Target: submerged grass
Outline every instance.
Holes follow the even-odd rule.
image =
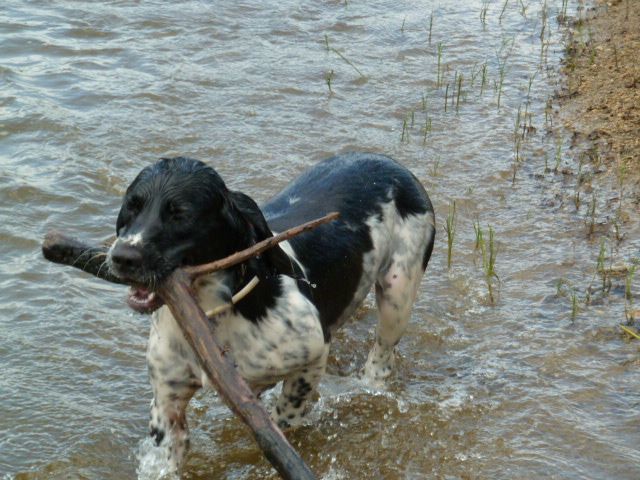
[[[489,242],[488,247],[484,241],[482,245],[483,268],[490,301],[493,305],[495,302],[493,284],[494,279],[498,281],[500,280],[495,270],[495,263],[497,255],[494,238],[494,231],[490,224],[488,228],[489,238]]]
[[[629,268],[625,277],[625,316],[628,322],[632,322],[635,320],[633,310],[633,304],[632,285],[636,270],[637,266],[633,264],[633,266]]]
[[[456,112],[459,112],[460,97],[462,89],[463,75],[461,71],[458,76],[457,88],[456,103]]]
[[[502,8],[501,12],[499,16],[499,22],[501,23],[503,17],[505,13],[507,5],[509,0],[505,0],[505,1]]]
[[[444,75],[442,67],[442,61],[443,45],[440,41],[437,45],[437,75],[436,84],[437,88],[440,88],[442,84],[441,82],[442,82]]]
[[[325,46],[326,50],[334,53],[340,57],[346,63],[357,72],[361,79],[367,79],[366,75],[351,61],[342,53],[334,47],[330,46],[329,41],[328,35],[325,33]]]
[[[325,74],[325,81],[326,81],[330,96],[331,94],[332,96],[333,92],[331,85],[332,80],[334,75],[334,71],[332,70],[331,70]]]
[[[447,266],[450,270],[452,263],[452,257],[453,245],[455,237],[456,229],[456,203],[454,199],[450,205],[445,225],[445,229],[447,236]]]
[[[556,295],[559,297],[566,297],[570,299],[571,305],[571,320],[575,321],[580,309],[579,304],[579,297],[577,292],[574,286],[567,280],[561,277],[556,284]]]
[[[483,26],[483,29],[486,28],[486,17],[488,9],[489,4],[489,0],[483,0],[482,3],[480,14],[480,20]]]
[[[495,231],[491,225],[488,226],[488,239],[486,237],[478,219],[473,224],[475,235],[475,240],[474,251],[480,251],[482,262],[482,268],[490,303],[495,305],[494,282],[500,281],[495,269],[495,265],[497,256],[497,250],[495,240]]]

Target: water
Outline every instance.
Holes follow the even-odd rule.
[[[599,300],[600,277],[594,274],[601,236],[606,236],[608,263],[637,262],[640,235],[635,207],[623,197],[622,242],[616,241],[613,228],[618,202],[614,177],[596,181],[595,233],[589,236],[591,192],[583,185],[580,209],[575,206],[578,165],[569,158],[570,132],[545,122],[545,104],[561,83],[558,73],[565,27],[555,21],[563,2],[550,0],[542,49],[543,1],[509,2],[500,18],[504,2],[488,2],[485,26],[480,20],[481,1],[261,2],[26,2],[7,0],[0,11],[0,106],[0,359],[0,478],[26,479],[93,479],[156,478],[162,467],[145,437],[150,393],[143,360],[149,319],[126,310],[123,289],[43,261],[38,248],[45,232],[54,227],[98,242],[112,235],[121,194],[140,168],[161,156],[188,155],[211,162],[231,186],[264,201],[306,167],[338,151],[365,150],[389,154],[411,168],[427,187],[437,210],[439,228],[436,248],[406,335],[401,344],[397,372],[386,388],[367,386],[354,379],[371,339],[376,317],[371,300],[339,335],[319,402],[308,425],[290,434],[293,443],[321,478],[490,478],[635,479],[640,477],[638,346],[621,335],[617,325],[625,320],[624,277],[614,277],[609,295]],[[211,393],[197,396],[191,406],[192,446],[184,478],[276,478],[243,427]],[[489,300],[479,254],[474,251],[476,220],[497,232],[496,305]],[[513,183],[514,124],[518,108],[531,114],[532,131],[517,152],[522,158]],[[446,268],[446,237],[443,226],[451,200],[457,200],[457,228],[451,271]],[[578,293],[580,307],[573,321],[570,298],[556,295],[560,278]],[[458,71],[463,73],[462,94],[452,102]],[[441,42],[442,87],[437,85],[438,46]],[[584,305],[585,289],[592,283],[594,302]],[[557,143],[561,149],[559,172],[554,174]],[[482,66],[487,63],[486,85],[481,90]],[[505,65],[499,106],[500,64]]]

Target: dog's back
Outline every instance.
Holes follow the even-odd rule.
[[[423,272],[432,253],[435,232],[433,207],[423,187],[411,172],[390,158],[382,155],[362,153],[348,153],[327,159],[310,169],[262,207],[266,220],[274,231],[282,231],[293,226],[334,211],[340,212],[340,219],[293,239],[290,243],[296,258],[303,267],[312,287],[313,301],[319,310],[323,327],[328,333],[345,321],[362,301],[374,283],[385,280],[381,274],[400,262],[403,275],[418,277],[415,262]]]

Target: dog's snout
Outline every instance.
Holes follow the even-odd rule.
[[[128,243],[119,243],[113,250],[111,254],[111,260],[116,268],[123,273],[130,273],[138,271],[142,266],[143,257],[142,256],[142,252],[139,248]]]

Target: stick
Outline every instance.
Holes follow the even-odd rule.
[[[274,236],[261,241],[248,248],[216,261],[198,266],[186,267],[183,270],[193,279],[197,277],[230,267],[236,264],[240,263],[265,251],[286,240],[324,224],[333,221],[339,217],[339,212],[333,212],[324,216],[289,229]]]
[[[176,269],[157,291],[168,306],[212,384],[234,412],[249,426],[259,446],[267,458],[285,480],[314,480],[316,477],[289,443],[229,360],[221,354],[221,350],[210,330],[207,317],[197,303],[191,290],[191,277],[181,269]],[[106,247],[91,247],[57,232],[51,232],[46,235],[42,248],[45,258],[53,262],[73,266],[107,281],[123,284],[120,279],[110,274],[104,264],[104,257],[107,251]]]
[[[46,234],[42,249],[44,257],[48,260],[57,263],[72,266],[112,283],[125,284],[127,283],[110,273],[104,262],[107,251],[107,247],[92,247],[56,231],[51,231]],[[183,269],[191,279],[230,267],[258,255],[284,241],[336,219],[340,216],[338,212],[333,212],[322,217],[291,228],[257,243],[252,246],[217,261],[197,266],[184,267]]]
[[[290,229],[219,261],[195,267],[175,270],[157,291],[168,306],[190,345],[196,353],[201,364],[211,382],[230,407],[250,428],[258,444],[270,462],[285,480],[309,480],[317,478],[289,443],[229,360],[223,355],[209,327],[209,321],[195,300],[190,283],[195,277],[233,266],[259,254],[285,240],[335,219],[340,215],[336,211],[321,218]],[[46,235],[42,250],[45,258],[53,262],[73,266],[108,281],[121,284],[126,283],[110,273],[104,263],[107,247],[91,247],[57,232],[51,232]]]
[[[195,300],[190,286],[191,281],[188,275],[179,269],[172,273],[159,289],[159,294],[168,306],[190,345],[197,354],[202,366],[213,385],[230,407],[250,428],[258,444],[267,458],[284,479],[299,480],[308,480],[317,478],[289,443],[264,408],[227,358],[223,356],[209,326],[208,319]]]
[[[52,231],[46,234],[42,249],[43,254],[46,259],[52,262],[72,266],[110,282],[120,284],[127,284],[111,273],[105,263],[107,251],[107,247],[92,247],[56,231]]]

